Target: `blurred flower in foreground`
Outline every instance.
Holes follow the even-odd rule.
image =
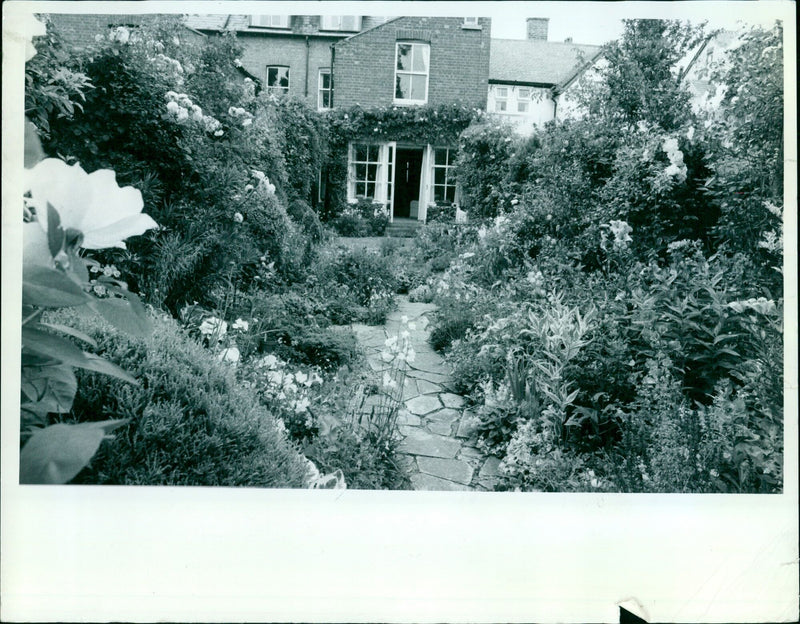
[[[49,158],[41,161],[34,167],[25,171],[25,191],[30,191],[31,197],[27,199],[28,206],[36,209],[38,225],[47,232],[47,206],[49,202],[58,213],[62,229],[78,231],[83,236],[79,246],[89,249],[100,249],[112,247],[125,248],[124,240],[132,236],[140,235],[159,226],[149,215],[142,214],[143,202],[141,192],[130,186],[121,188],[117,185],[114,170],[103,169],[87,174],[78,164],[71,166],[58,159]]]

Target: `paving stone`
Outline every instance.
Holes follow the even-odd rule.
[[[470,487],[444,479],[423,473],[417,473],[411,475],[410,479],[415,490],[438,491],[470,491]]]
[[[406,436],[405,440],[399,445],[398,450],[403,453],[413,455],[454,459],[460,448],[460,445],[458,441],[448,437],[428,433],[419,428],[411,427],[400,427],[401,433]]]
[[[420,471],[429,475],[467,485],[471,482],[473,470],[467,463],[456,460],[426,457],[417,457],[417,464]]]
[[[405,409],[399,409],[397,416],[397,424],[404,426],[421,426],[421,420],[419,416],[412,414]]]
[[[439,384],[433,383],[427,380],[423,379],[418,379],[416,384],[419,389],[419,394],[424,394],[441,393],[442,388]]]
[[[499,467],[501,460],[497,457],[493,456],[489,456],[484,463],[479,473],[479,477],[480,481],[496,480],[499,476]]]
[[[466,445],[463,445],[458,455],[458,459],[462,459],[471,463],[475,463],[480,464],[485,456],[481,451],[474,447]]]
[[[452,423],[446,422],[436,421],[426,423],[426,428],[432,433],[439,435],[445,436],[452,437],[452,430],[453,428]]]
[[[417,382],[414,378],[406,377],[404,381],[403,391],[402,398],[404,402],[421,394],[419,391]]]
[[[408,365],[415,370],[420,370],[432,373],[442,374],[444,371],[444,360],[440,355],[433,353],[417,352],[413,362]]]
[[[478,422],[476,417],[470,411],[465,411],[462,416],[459,425],[456,437],[467,439],[473,437],[477,430],[477,426]]]
[[[435,395],[421,395],[406,401],[406,408],[412,413],[418,415],[424,415],[439,409],[441,408],[441,404]]]
[[[441,385],[444,389],[448,389],[448,384],[451,380],[449,375],[445,373],[437,373],[415,369],[407,371],[407,376],[420,380],[424,380]]]
[[[443,435],[451,436],[454,422],[458,420],[460,416],[460,412],[449,408],[445,408],[426,415],[427,427],[431,432]]]
[[[450,393],[440,393],[440,399],[445,406],[449,408],[459,408],[463,407],[465,403],[465,399],[461,396],[456,394]]]

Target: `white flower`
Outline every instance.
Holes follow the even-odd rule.
[[[409,322],[407,326],[409,330],[413,330],[412,331],[416,329],[416,324],[412,322]]]
[[[212,316],[205,319],[200,325],[199,330],[203,335],[210,335],[214,334],[219,338],[227,332],[227,322]]]
[[[388,338],[387,338],[385,342],[385,346],[390,347],[394,346],[397,342],[398,340],[398,336],[392,336]]]
[[[249,322],[240,318],[239,318],[233,323],[232,328],[235,330],[249,331]]]
[[[306,411],[310,405],[310,401],[307,397],[303,397],[296,401],[295,404],[294,409],[296,413],[302,413]]]
[[[401,318],[401,323],[403,324],[407,324],[409,320],[408,317],[409,316],[403,315]]]
[[[130,31],[123,26],[120,26],[110,33],[111,40],[118,42],[122,44],[127,44],[130,39]]]
[[[243,120],[242,125],[244,127],[248,126],[252,124],[252,119],[250,118],[248,118]]]
[[[233,216],[233,218],[234,222],[238,223],[242,223],[244,219],[243,215],[239,212],[235,212]]]
[[[393,388],[397,386],[397,382],[393,379],[391,377],[388,372],[384,372],[383,377],[383,385],[384,387]]]
[[[101,249],[113,247],[125,248],[124,240],[159,226],[149,215],[142,214],[143,202],[141,192],[130,186],[121,188],[116,184],[115,171],[104,169],[88,174],[78,165],[69,166],[61,160],[51,158],[43,160],[31,169],[25,170],[25,190],[31,193],[28,205],[37,209],[37,223],[47,232],[47,203],[51,204],[59,215],[62,228],[76,230],[84,235],[80,246],[89,249]]]
[[[214,136],[216,136],[218,137],[223,135],[224,133],[224,131],[220,129],[214,132]]]
[[[33,58],[36,55],[37,51],[32,42],[32,37],[42,36],[46,34],[46,28],[44,24],[35,18],[33,14],[25,14],[22,25],[26,36],[26,62]]]
[[[265,356],[262,361],[264,365],[270,368],[275,368],[278,363],[278,359],[274,354],[270,354]]]
[[[410,335],[409,331],[405,330],[403,330],[400,334],[400,336],[402,339],[407,340],[410,336]]]
[[[295,375],[295,379],[299,384],[303,384],[305,385],[308,381],[308,375],[300,371],[298,371]]]
[[[219,355],[219,359],[225,362],[234,363],[239,362],[240,358],[240,351],[236,346],[225,348]]]

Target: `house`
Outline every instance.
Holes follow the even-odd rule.
[[[460,105],[485,110],[488,87],[491,37],[491,19],[475,17],[435,17],[418,16],[395,18],[337,42],[333,46],[334,106],[339,107],[433,108],[443,105]],[[432,143],[419,138],[411,139],[405,134],[374,139],[369,136],[354,137],[347,147],[347,201],[367,199],[387,207],[392,221],[405,219],[425,221],[429,205],[437,203],[457,203],[458,189],[453,175],[455,159],[455,136],[447,143]]]
[[[104,36],[121,27],[133,32],[142,25],[155,23],[161,16],[153,14],[85,14],[57,13],[47,13],[47,20],[58,32],[65,43],[74,48],[83,48],[94,43],[97,36]],[[203,40],[204,35],[190,28],[183,30],[185,38],[193,40]]]
[[[527,18],[527,40],[495,39],[491,40],[491,50],[487,112],[498,115],[515,123],[521,133],[527,133],[549,121],[560,118],[558,109],[560,101],[579,76],[598,61],[602,50],[600,46],[575,44],[568,40],[564,42],[548,41],[548,18]]]
[[[331,108],[332,101],[331,44],[381,23],[387,18],[366,16],[302,15],[222,15],[191,15],[186,18],[186,25],[200,32],[208,34],[234,31],[244,49],[241,61],[243,70],[260,83],[261,87],[273,93],[300,97],[319,110]]]

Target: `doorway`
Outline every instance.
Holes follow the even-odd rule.
[[[398,147],[396,151],[396,157],[394,177],[394,191],[393,218],[418,218],[418,211],[411,208],[418,208],[419,202],[423,155],[423,148],[404,148]]]

